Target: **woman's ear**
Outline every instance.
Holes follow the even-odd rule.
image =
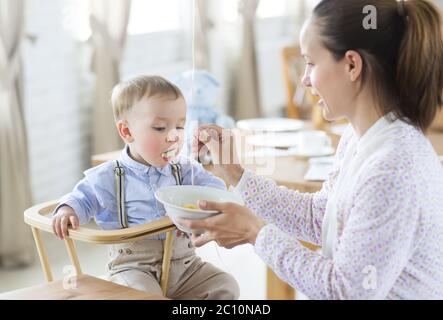
[[[352,50],[348,50],[345,54],[344,60],[345,58],[346,73],[347,73],[351,82],[355,82],[355,81],[359,80],[362,74],[363,65],[363,61],[361,55],[356,51]]]
[[[132,143],[134,139],[133,138],[130,130],[128,126],[128,123],[126,119],[122,120],[118,120],[116,124],[120,137],[126,142],[124,143]]]

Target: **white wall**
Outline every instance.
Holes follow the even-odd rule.
[[[27,43],[24,50],[25,110],[28,132],[30,158],[31,180],[35,202],[40,202],[57,197],[71,188],[87,164],[86,153],[87,155],[89,130],[86,119],[88,115],[79,108],[79,68],[76,45],[61,28],[63,16],[63,0],[46,1],[42,0],[27,1],[26,15],[28,32],[38,36],[35,44]]]
[[[257,60],[259,76],[259,82],[261,105],[263,116],[282,116],[286,105],[286,98],[285,85],[283,75],[283,67],[281,53],[282,49],[286,46],[292,46],[299,42],[297,37],[291,35],[290,29],[291,25],[285,18],[269,18],[258,20],[256,24],[257,46]]]
[[[183,34],[179,32],[163,32],[154,34],[142,34],[132,35],[128,37],[126,45],[124,59],[121,68],[121,74],[122,78],[132,77],[141,73],[158,74],[167,77],[173,76],[187,69],[193,68],[190,56],[185,54],[187,48]]]

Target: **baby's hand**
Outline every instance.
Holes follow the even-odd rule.
[[[70,224],[74,230],[79,226],[79,221],[77,216],[72,208],[68,206],[63,206],[58,209],[57,213],[53,217],[52,221],[53,233],[57,236],[62,240],[68,235],[68,227]]]

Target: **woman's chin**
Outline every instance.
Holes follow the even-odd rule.
[[[332,122],[330,121],[335,121],[342,118],[342,116],[334,114],[328,107],[328,106],[323,103],[321,106],[323,118],[327,121]]]
[[[334,117],[325,106],[322,106],[322,112],[323,118],[327,121],[333,121],[335,120]]]

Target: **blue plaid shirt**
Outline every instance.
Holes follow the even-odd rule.
[[[94,217],[96,222],[102,229],[121,229],[118,218],[114,168],[116,164],[115,161],[109,161],[84,172],[85,177],[75,186],[72,192],[62,197],[58,206],[54,212],[63,205],[68,205],[73,208],[79,219],[80,224],[86,224]],[[129,227],[154,221],[165,216],[165,210],[162,204],[156,200],[154,194],[158,188],[177,184],[173,174],[171,164],[161,168],[145,165],[135,161],[128,154],[128,145],[122,151],[119,161],[125,172],[125,208]],[[183,185],[191,185],[191,164],[194,169],[194,184],[224,189],[227,187],[224,182],[207,171],[198,162],[179,156],[178,161],[181,167]]]

